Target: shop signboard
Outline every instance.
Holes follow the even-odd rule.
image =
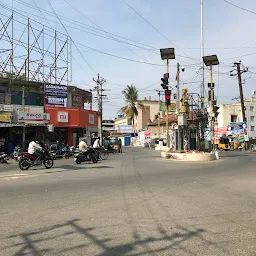
[[[83,96],[76,94],[72,94],[72,106],[82,108],[84,108],[84,100]]]
[[[249,140],[247,132],[247,123],[245,122],[240,122],[236,123],[230,123],[227,128],[227,136],[237,137],[237,138],[239,142],[249,141]]]
[[[0,122],[11,122],[11,113],[9,112],[1,112],[0,115]]]
[[[18,122],[28,123],[43,124],[48,123],[50,119],[50,115],[46,113],[33,113],[29,112],[19,111],[18,114]]]
[[[94,115],[93,114],[89,114],[89,122],[88,120],[89,124],[94,124]]]
[[[7,112],[13,112],[14,108],[13,109],[13,105],[8,105],[0,104],[0,111]]]
[[[60,85],[46,84],[44,85],[45,95],[45,105],[54,106],[60,106],[65,107],[67,106],[68,90],[67,86]]]
[[[171,103],[169,107],[168,105],[168,112],[175,112],[176,110],[176,103]],[[166,111],[166,107],[165,103],[161,102],[160,105],[160,111]]]
[[[68,112],[58,112],[57,114],[57,118],[59,123],[68,123]]]

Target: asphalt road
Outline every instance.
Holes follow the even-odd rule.
[[[0,255],[6,256],[13,255],[30,255],[34,256],[51,255],[111,256],[178,255],[214,255],[251,256],[256,255],[256,173],[255,165],[256,161],[255,153],[234,152],[222,153],[219,161],[204,163],[186,163],[160,159],[159,152],[137,148],[128,148],[123,154],[113,155],[106,161],[95,164],[76,165],[72,160],[64,160],[56,161],[55,167],[49,170],[39,169],[22,172],[18,171],[12,164],[7,167],[0,165]]]

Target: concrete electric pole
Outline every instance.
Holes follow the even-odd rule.
[[[247,72],[248,70],[248,68],[243,68],[245,69],[241,70],[241,61],[233,63],[235,68],[236,66],[236,73],[234,74],[231,73],[230,76],[234,76],[237,75],[238,77],[238,82],[240,97],[241,108],[242,112],[242,116],[243,122],[246,122],[245,108],[244,101],[243,91],[242,82],[241,74]],[[232,72],[235,70],[231,71]]]
[[[102,146],[103,137],[102,139],[102,114],[103,110],[102,97],[106,95],[104,95],[101,93],[105,90],[101,87],[103,87],[103,84],[107,81],[104,78],[100,77],[99,73],[97,79],[92,78],[94,79],[92,80],[96,83],[96,87],[95,90],[97,91],[98,107],[98,135],[100,138],[100,142]]]

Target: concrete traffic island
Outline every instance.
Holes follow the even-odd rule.
[[[199,152],[194,151],[186,152],[177,152],[166,150],[162,150],[161,153],[161,157],[166,159],[183,161],[196,162],[204,162],[217,160],[219,159],[219,155],[217,151],[211,152],[210,153],[206,152]]]

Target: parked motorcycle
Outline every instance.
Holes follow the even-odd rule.
[[[4,152],[0,152],[0,162],[1,164],[6,163],[7,163],[8,155]]]
[[[52,154],[53,159],[59,158],[63,157],[67,159],[72,156],[70,149],[70,147],[68,146],[58,146],[58,144],[54,144],[50,146],[51,151],[50,152],[51,156]]]
[[[26,152],[21,153],[21,157],[19,161],[19,168],[22,170],[28,170],[30,167],[35,166],[44,165],[46,169],[48,169],[52,168],[54,162],[53,161],[52,157],[49,152],[48,150],[44,149],[41,152],[41,156],[40,161],[39,163],[35,163],[37,158],[37,156],[29,154],[30,153]]]
[[[15,146],[14,151],[10,156],[11,158],[17,161],[19,161],[21,154],[22,150],[23,151],[21,147],[19,146]]]
[[[94,163],[97,163],[98,161],[98,154],[93,148],[89,148],[86,154],[83,154],[85,153],[79,151],[78,153],[75,153],[74,158],[75,156],[74,160],[76,163],[77,164],[81,164],[82,162],[91,161]]]

